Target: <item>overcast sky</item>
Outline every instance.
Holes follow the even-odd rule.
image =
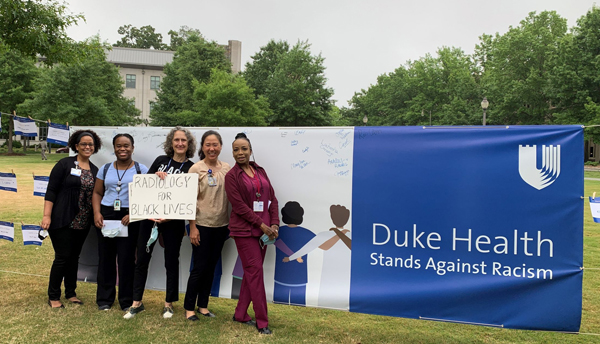
[[[594,0],[512,0],[500,1],[464,0],[395,1],[373,0],[309,0],[297,1],[275,0],[186,0],[106,0],[100,1],[68,0],[70,12],[84,14],[86,22],[70,28],[67,33],[76,40],[82,40],[96,34],[104,41],[114,43],[121,37],[117,32],[119,26],[130,24],[137,27],[150,25],[163,35],[163,41],[168,42],[167,32],[185,25],[199,29],[206,38],[225,45],[229,39],[242,41],[242,64],[248,62],[255,53],[271,39],[287,41],[292,44],[300,40],[309,40],[313,54],[321,53],[325,60],[327,85],[334,89],[337,105],[343,108],[354,93],[375,83],[377,76],[392,71],[409,60],[415,60],[444,46],[460,47],[467,53],[472,53],[480,35],[506,32],[509,26],[516,26],[532,11],[554,10],[568,21],[568,27],[574,27],[578,19],[594,6]]]

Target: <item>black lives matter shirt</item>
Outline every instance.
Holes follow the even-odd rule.
[[[148,174],[153,174],[156,172],[165,172],[169,174],[175,174],[188,173],[189,169],[193,166],[193,162],[188,160],[184,163],[178,162],[165,155],[163,155],[156,158],[148,171]]]

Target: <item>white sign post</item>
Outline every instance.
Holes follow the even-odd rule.
[[[137,221],[147,219],[195,220],[196,210],[198,183],[198,174],[168,174],[164,180],[153,174],[141,175],[135,175],[132,183],[129,184],[129,211],[130,221]]]

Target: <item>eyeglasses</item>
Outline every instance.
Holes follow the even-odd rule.
[[[94,143],[79,143],[78,146],[87,147],[94,147]]]

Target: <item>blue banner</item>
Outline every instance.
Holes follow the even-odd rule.
[[[350,311],[413,318],[459,322],[510,328],[579,332],[582,300],[583,232],[583,130],[581,126],[504,126],[500,127],[359,127],[355,128],[352,208],[352,241]]]

